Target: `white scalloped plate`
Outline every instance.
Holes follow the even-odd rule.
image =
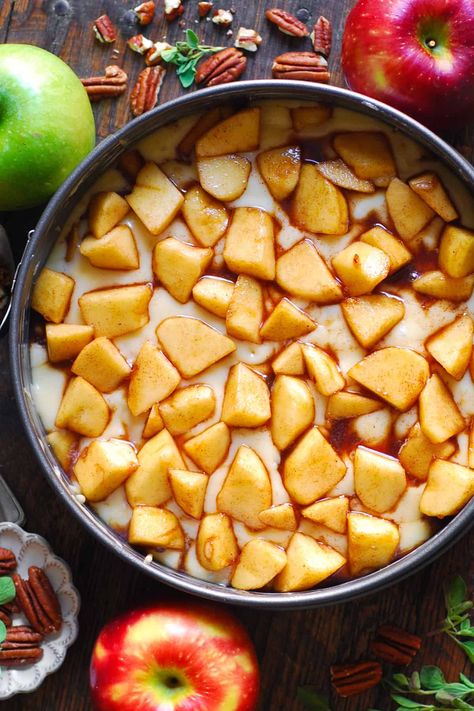
[[[63,620],[62,628],[59,633],[47,636],[42,644],[43,656],[39,662],[22,668],[0,668],[0,699],[7,699],[18,693],[29,693],[38,688],[46,676],[56,671],[63,663],[67,650],[76,639],[78,631],[77,618],[80,606],[79,594],[72,582],[71,571],[66,563],[54,555],[47,541],[37,534],[28,533],[14,523],[0,523],[0,546],[10,549],[15,553],[18,563],[17,570],[23,577],[27,577],[29,566],[34,565],[44,569],[59,599]],[[14,624],[27,624],[27,620],[20,614],[16,614]]]

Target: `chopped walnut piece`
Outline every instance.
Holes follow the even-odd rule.
[[[230,25],[233,20],[233,15],[229,10],[219,9],[214,12],[214,14],[212,18],[212,22],[225,27]]]
[[[238,31],[234,46],[240,49],[252,52],[256,52],[259,46],[262,42],[262,38],[256,30],[243,27],[240,27]]]

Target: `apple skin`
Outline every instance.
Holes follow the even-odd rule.
[[[69,66],[53,54],[34,46],[14,44],[2,44],[0,48],[0,210],[11,210],[35,206],[46,201],[84,157],[91,151],[95,144],[95,129],[93,113],[87,94],[79,79]]]
[[[90,682],[93,705],[96,711],[254,711],[258,699],[259,683],[259,668],[252,642],[239,622],[224,609],[203,604],[202,603],[167,603],[128,612],[105,626],[100,633],[94,647],[90,670]]]
[[[472,120],[474,108],[474,2],[467,0],[359,0],[348,16],[343,40],[342,63],[347,82],[351,89],[378,99],[403,111],[436,130],[450,129]]]

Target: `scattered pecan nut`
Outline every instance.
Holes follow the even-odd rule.
[[[380,683],[383,674],[381,665],[377,662],[367,661],[344,665],[335,665],[330,668],[331,680],[337,694],[344,698],[362,693],[370,689]]]
[[[331,51],[332,43],[332,25],[330,21],[322,15],[316,22],[310,36],[313,46],[315,52],[322,55],[324,58],[328,59]]]
[[[382,625],[377,631],[376,638],[371,644],[371,650],[377,657],[383,660],[396,665],[404,666],[409,665],[420,649],[422,641],[420,637],[395,626],[387,625]]]
[[[103,44],[110,44],[116,41],[117,36],[115,28],[113,24],[108,15],[104,14],[96,19],[93,25],[93,31],[98,41]]]
[[[171,49],[171,45],[166,42],[157,42],[151,45],[153,46],[145,53],[145,62],[147,66],[154,66],[160,63],[162,59],[162,52],[168,49]]]
[[[139,54],[143,55],[151,49],[153,48],[153,41],[141,34],[139,34],[132,37],[127,40],[127,46],[133,51]]]
[[[265,15],[269,21],[277,26],[279,30],[285,34],[295,37],[302,38],[308,36],[309,34],[307,27],[303,23],[290,13],[284,10],[277,8],[266,10]]]
[[[131,109],[134,116],[139,116],[150,110],[156,105],[161,87],[167,71],[160,66],[154,66],[145,68],[139,75],[137,81],[131,93],[130,102]]]
[[[203,84],[206,86],[210,86],[227,83],[238,79],[246,68],[247,60],[242,51],[232,47],[220,51],[204,60],[200,65],[196,73],[195,80],[197,84]]]
[[[183,14],[184,10],[181,0],[165,0],[164,7],[164,12],[165,18],[169,23],[175,19],[179,16]]]
[[[200,18],[204,17],[209,13],[213,6],[213,2],[198,2],[198,14]]]
[[[105,68],[104,76],[90,77],[81,80],[89,96],[90,101],[94,102],[104,99],[121,95],[126,90],[128,78],[127,74],[119,67],[115,65],[110,65]]]
[[[12,623],[12,619],[10,613],[2,607],[0,607],[0,621],[3,622],[6,627],[9,627]]]
[[[256,30],[250,28],[240,27],[238,31],[234,46],[240,49],[252,52],[256,52],[262,42],[262,38]]]
[[[15,554],[11,550],[1,547],[0,548],[0,576],[8,575],[17,567],[17,562]]]
[[[139,23],[144,26],[148,25],[152,22],[155,12],[156,7],[154,0],[149,0],[142,3],[133,9]]]
[[[30,626],[20,626],[8,627],[5,640],[0,644],[0,666],[20,666],[36,662],[43,656],[43,651],[40,646],[43,639],[43,635],[35,631]]]
[[[288,52],[275,58],[272,67],[273,78],[281,79],[300,80],[313,82],[328,83],[330,78],[327,62],[322,56],[311,52]]]
[[[211,21],[215,24],[225,27],[229,26],[233,20],[233,14],[228,10],[220,9],[215,10]]]
[[[33,629],[40,634],[45,635],[59,631],[62,625],[62,617],[59,602],[55,592],[47,576],[42,569],[32,565],[28,571],[29,576],[27,581],[17,574],[13,576],[18,602]]]

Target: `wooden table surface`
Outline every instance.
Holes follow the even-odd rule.
[[[174,593],[134,570],[94,540],[52,493],[27,443],[17,412],[10,381],[6,338],[0,342],[0,470],[26,511],[28,530],[41,534],[50,542],[55,552],[69,563],[82,598],[79,636],[60,671],[48,678],[37,692],[2,703],[2,708],[18,711],[84,711],[91,708],[88,693],[88,664],[94,640],[103,624],[117,613],[147,601],[155,601]],[[380,623],[391,621],[422,635],[436,628],[443,615],[442,584],[455,573],[462,573],[473,587],[474,568],[471,550],[474,543],[473,532],[431,566],[389,590],[354,603],[318,610],[286,613],[236,610],[255,642],[262,668],[262,690],[259,711],[302,711],[295,694],[299,684],[311,684],[329,693],[328,669],[331,662],[362,659],[375,629]],[[132,83],[143,65],[142,58],[126,49],[126,39],[139,31],[133,19],[134,0],[0,0],[0,42],[36,44],[58,54],[82,77],[101,73],[106,64],[117,63],[125,68]],[[295,40],[280,33],[265,20],[263,12],[271,6],[271,0],[235,1],[234,32],[240,24],[260,30],[264,42],[256,56],[250,57],[244,78],[270,78],[272,58],[289,48],[310,49],[309,40]],[[322,13],[333,22],[335,42],[331,63],[332,83],[343,85],[339,61],[342,30],[353,0],[279,0],[277,5],[298,15],[310,25]],[[443,634],[427,638],[420,662],[439,664],[451,679],[460,671],[468,672],[463,655]],[[99,140],[131,119],[125,95],[116,101],[105,101],[94,107]],[[231,45],[233,40],[226,36],[226,30],[204,20],[197,24],[196,0],[186,0],[185,22],[210,44]],[[33,227],[41,211],[35,210],[2,216],[14,245],[18,256],[28,231]],[[106,11],[120,29],[117,60],[112,55],[112,47],[99,45],[92,36],[92,20]],[[364,711],[372,706],[387,711],[390,707],[385,692],[380,689],[369,695],[346,701],[331,699],[335,711]],[[183,28],[177,21],[168,26],[162,18],[163,0],[158,0],[158,15],[146,33],[156,41],[166,35],[171,43],[181,36]],[[468,131],[451,138],[466,157],[473,159],[474,134]],[[163,102],[182,93],[173,71],[169,71],[159,99]],[[231,3],[217,1],[213,6],[228,9]]]

